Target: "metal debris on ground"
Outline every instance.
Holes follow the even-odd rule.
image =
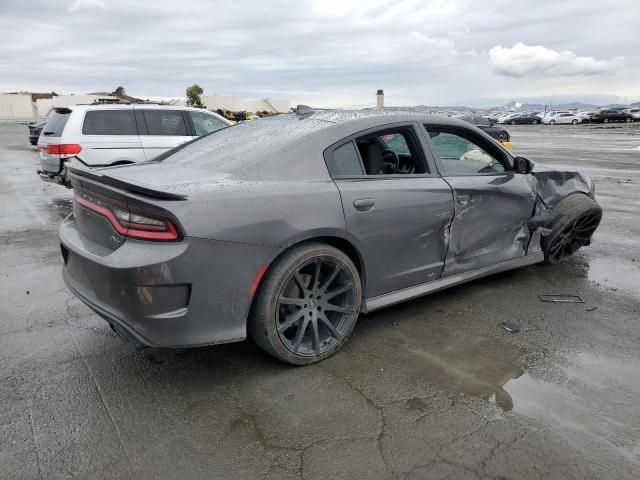
[[[520,331],[520,325],[516,323],[512,322],[502,322],[502,327],[507,331],[511,333],[515,333]]]
[[[585,303],[585,301],[582,297],[578,295],[568,294],[542,294],[538,296],[542,302],[565,303]]]

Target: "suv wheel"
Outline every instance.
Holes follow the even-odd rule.
[[[286,252],[270,268],[256,296],[248,324],[249,334],[258,345],[272,355],[285,362],[295,365],[304,365],[317,362],[335,353],[343,345],[353,329],[359,314],[362,298],[361,281],[358,271],[349,257],[336,248],[320,243],[310,243],[297,246]]]

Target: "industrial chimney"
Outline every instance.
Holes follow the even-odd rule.
[[[382,111],[384,107],[384,93],[382,89],[378,89],[377,92],[376,96],[377,100],[377,109],[378,111]]]

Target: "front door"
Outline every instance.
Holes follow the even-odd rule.
[[[453,198],[451,188],[437,175],[431,173],[414,125],[408,125],[368,132],[351,139],[327,153],[332,166],[332,173],[340,192],[348,232],[359,249],[367,269],[366,274],[365,297],[369,298],[440,278],[445,260],[445,238],[453,213]]]
[[[455,214],[451,227],[443,277],[449,276],[496,264],[526,255],[530,234],[527,221],[533,214],[536,198],[533,175],[514,174],[510,156],[493,141],[469,128],[438,125],[425,125],[438,166],[443,178],[454,190]]]

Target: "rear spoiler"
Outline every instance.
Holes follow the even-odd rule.
[[[131,183],[93,171],[88,170],[75,167],[68,167],[70,172],[75,176],[82,177],[108,185],[126,190],[130,192],[137,193],[149,197],[165,200],[186,200],[187,196],[183,194],[172,193],[160,190],[147,186]]]

